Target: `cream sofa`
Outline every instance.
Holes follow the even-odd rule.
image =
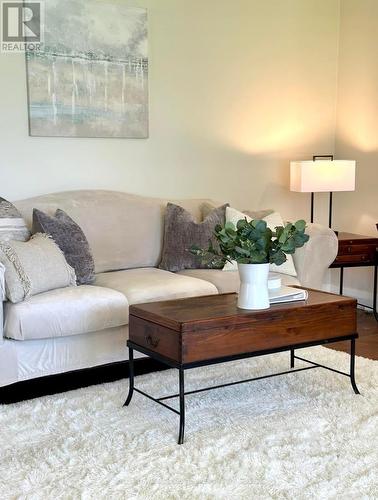
[[[0,312],[4,317],[0,325],[0,387],[40,377],[127,360],[128,314],[129,305],[144,302],[238,291],[238,273],[218,270],[187,270],[177,273],[171,273],[157,268],[161,255],[164,218],[164,210],[167,200],[140,197],[120,192],[89,190],[51,194],[21,201],[15,203],[30,226],[33,207],[51,214],[58,208],[63,209],[82,227],[89,241],[95,259],[96,279],[95,284],[56,290],[40,294],[18,304],[4,302]],[[305,247],[297,251],[294,257],[298,278],[282,275],[284,283],[320,288],[327,268],[334,259],[337,251],[337,240],[333,232],[327,228],[312,224],[307,228],[311,238]],[[201,206],[206,200],[179,200],[176,202],[189,210],[200,221]],[[3,290],[3,272],[0,268],[0,290]]]

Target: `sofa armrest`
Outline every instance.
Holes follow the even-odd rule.
[[[4,304],[2,303],[6,300],[5,291],[5,268],[0,262],[0,344],[3,340],[3,314]]]
[[[324,226],[317,224],[308,224],[306,232],[310,237],[309,241],[301,248],[297,249],[293,257],[299,281],[303,286],[316,289],[321,289],[324,284],[325,275],[327,270],[337,256],[338,248],[338,240],[334,231]]]

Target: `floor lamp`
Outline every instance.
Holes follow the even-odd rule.
[[[333,192],[340,191],[355,191],[355,176],[356,162],[353,160],[334,160],[332,155],[313,156],[313,160],[299,161],[290,161],[290,190],[297,192],[307,192],[311,193],[311,222],[314,222],[314,193],[319,192],[329,192],[329,227],[332,228],[332,212]]]

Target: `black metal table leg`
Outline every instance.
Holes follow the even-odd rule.
[[[350,374],[351,384],[355,394],[360,394],[360,393],[357,387],[355,379],[355,339],[352,339],[351,341],[350,362]]]
[[[343,293],[343,289],[344,273],[344,268],[342,267],[340,267],[340,277],[339,290],[339,294],[342,295]]]
[[[378,273],[378,265],[375,265],[374,268],[374,279],[373,298],[373,311],[376,321],[378,321],[377,302],[377,295],[378,289],[377,285]]]
[[[130,346],[129,349],[129,392],[126,400],[124,404],[124,406],[128,406],[131,401],[133,395],[134,389],[134,365],[133,350]]]
[[[292,349],[290,351],[290,368],[294,368],[295,364],[295,351],[296,350]]]
[[[183,368],[179,368],[179,392],[180,412],[180,416],[179,433],[178,444],[183,444],[184,439],[185,421],[185,400],[184,377],[184,370]]]

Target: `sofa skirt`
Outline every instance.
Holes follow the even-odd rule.
[[[116,362],[128,360],[128,350],[126,346],[128,335],[128,325],[105,330],[73,336],[45,339],[17,341],[5,338],[0,344],[0,387],[35,378],[98,366]],[[137,352],[135,357],[139,357]]]

